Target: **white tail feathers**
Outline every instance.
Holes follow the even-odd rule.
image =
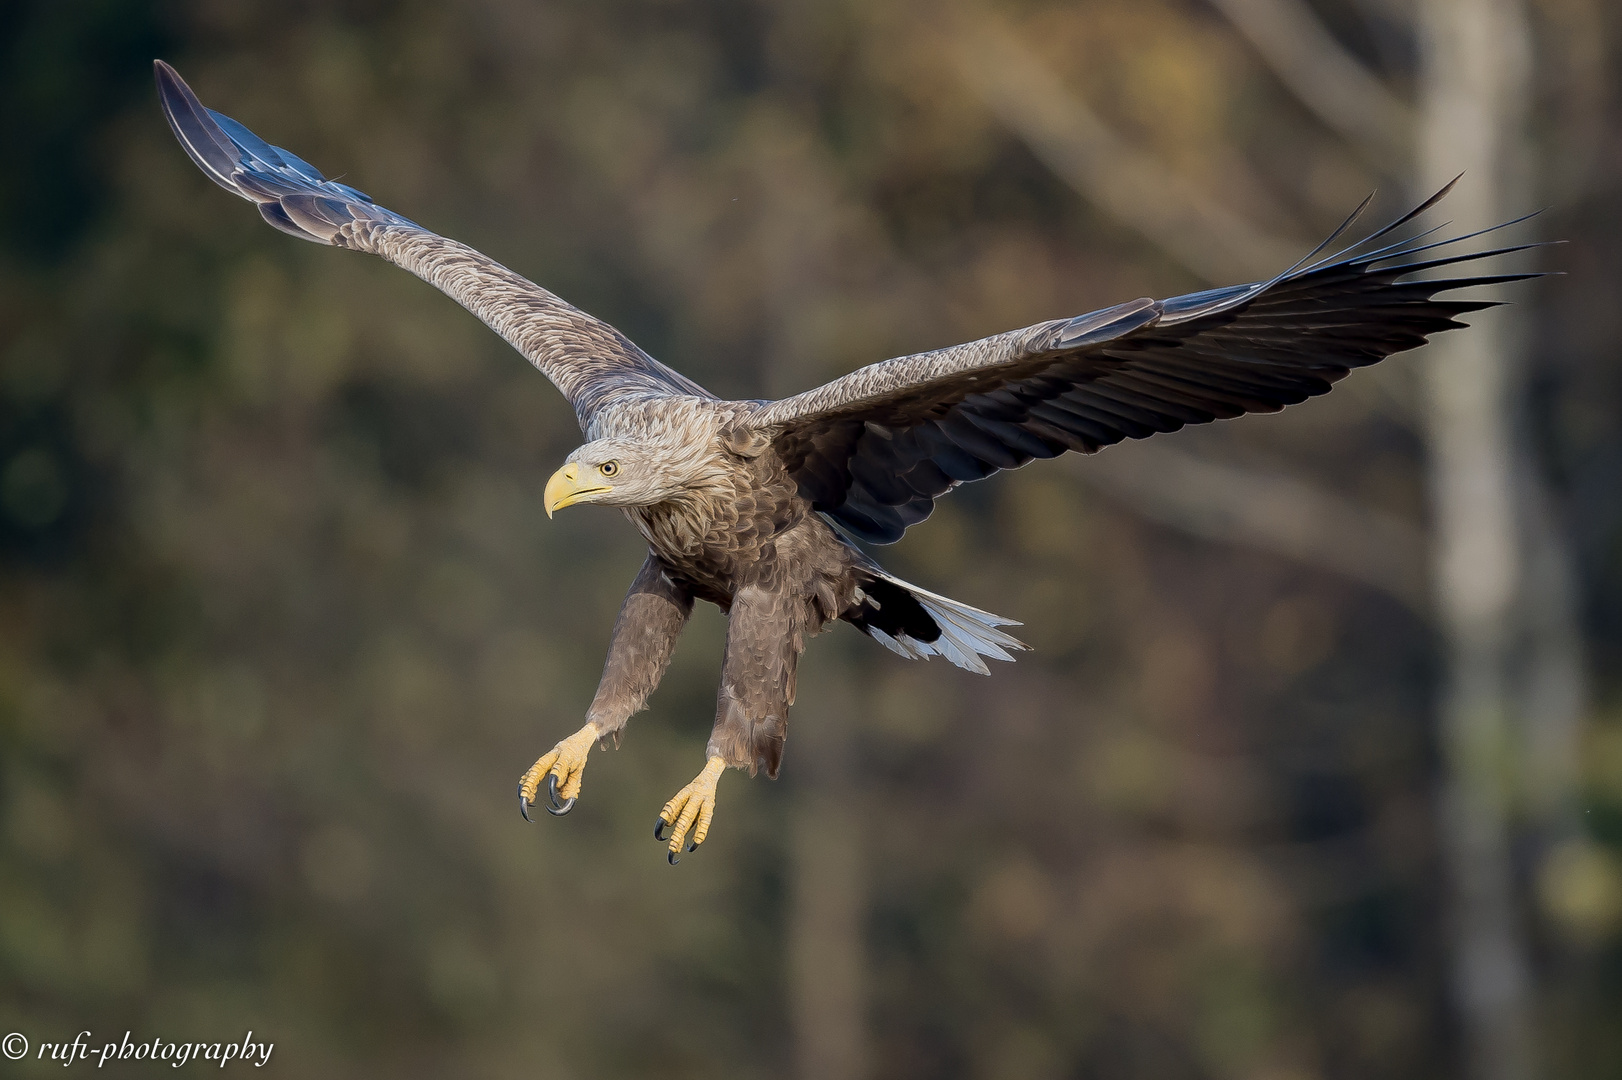
[[[939,635],[934,641],[923,641],[903,631],[893,635],[872,625],[861,627],[872,637],[897,654],[910,659],[924,659],[939,654],[957,667],[984,675],[990,674],[983,657],[1012,662],[1011,651],[1027,651],[1029,647],[998,627],[1022,625],[1015,620],[1004,618],[928,591],[897,578],[874,566],[868,569],[873,575],[904,590],[918,602],[939,627]]]

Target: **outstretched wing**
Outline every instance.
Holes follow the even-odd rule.
[[[171,66],[156,60],[156,77],[164,112],[173,131],[191,158],[214,182],[257,205],[268,224],[302,239],[377,254],[428,281],[474,313],[542,371],[572,403],[583,430],[597,409],[624,394],[670,394],[712,397],[706,390],[651,358],[613,327],[581,311],[468,246],[440,236],[377,204],[360,190],[328,179],[307,163],[283,149],[269,145],[236,121],[204,106]]]
[[[1427,233],[1371,251],[1369,246],[1432,206],[1452,187],[1451,183],[1420,207],[1337,255],[1313,262],[1357,218],[1357,213],[1300,264],[1266,282],[1205,291],[1165,300],[1141,299],[1066,320],[1056,320],[969,343],[870,365],[813,390],[762,406],[749,421],[768,438],[812,504],[864,541],[889,544],[931,513],[934,499],[959,484],[1071,450],[1089,453],[1109,444],[1250,412],[1270,412],[1327,391],[1351,370],[1423,344],[1429,334],[1463,325],[1454,317],[1496,305],[1489,301],[1437,300],[1438,293],[1536,276],[1529,273],[1409,280],[1417,272],[1506,253],[1529,245],[1416,261],[1410,257],[1471,236],[1420,245]]]

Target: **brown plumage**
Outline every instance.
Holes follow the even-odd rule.
[[[156,64],[164,113],[188,154],[214,181],[257,204],[269,224],[303,239],[377,254],[433,284],[474,313],[535,365],[570,400],[586,439],[546,486],[547,512],[581,501],[621,506],[650,550],[621,610],[586,726],[537,761],[519,785],[524,816],[544,780],[556,814],[572,807],[591,742],[614,739],[657,685],[695,600],[713,602],[729,614],[726,654],[706,770],[664,808],[656,835],[672,824],[671,861],[691,827],[694,847],[708,833],[717,777],[725,766],[779,772],[799,656],[807,639],[841,618],[907,658],[937,655],[974,672],[1024,646],[999,628],[1012,623],[889,576],[851,541],[894,542],[953,486],[1031,461],[1254,411],[1272,411],[1326,391],[1350,370],[1412,347],[1492,302],[1435,299],[1453,289],[1518,280],[1524,273],[1412,280],[1415,273],[1518,249],[1508,248],[1414,261],[1412,257],[1470,237],[1421,245],[1420,237],[1373,246],[1441,199],[1445,189],[1416,210],[1334,256],[1313,261],[1351,222],[1300,264],[1268,281],[1158,300],[1145,299],[948,348],[873,364],[806,393],[771,403],[724,401],[648,356],[616,330],[475,251],[418,226],[201,105],[172,68]]]

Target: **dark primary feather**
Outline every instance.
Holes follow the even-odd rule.
[[[1419,207],[1340,254],[1312,262],[1352,221],[1304,261],[1270,281],[1198,292],[1165,300],[1141,299],[1066,320],[1057,320],[965,344],[870,365],[819,388],[761,407],[749,422],[766,434],[813,506],[870,543],[891,543],[932,511],[934,499],[960,483],[1069,451],[1092,452],[1113,443],[1252,412],[1271,412],[1325,392],[1352,369],[1423,344],[1429,334],[1465,325],[1455,319],[1496,302],[1436,299],[1444,292],[1536,276],[1513,274],[1411,279],[1419,272],[1521,250],[1527,245],[1419,260],[1413,257],[1481,234],[1419,245],[1426,233],[1375,250],[1367,248],[1439,201],[1451,184]]]
[[[392,261],[441,289],[498,332],[556,384],[573,405],[583,430],[596,410],[625,394],[670,394],[712,397],[704,388],[654,360],[616,330],[469,247],[440,236],[379,205],[358,189],[326,178],[306,161],[261,139],[236,121],[204,106],[171,66],[156,60],[156,77],[163,109],[174,134],[193,161],[217,184],[257,205],[268,224],[304,240],[367,251]]]

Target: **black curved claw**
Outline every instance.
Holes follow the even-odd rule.
[[[661,817],[656,820],[654,832],[655,839],[662,842],[666,840],[663,830],[671,825]]]
[[[696,851],[699,845],[697,841],[690,841],[686,850],[689,853]]]
[[[571,798],[560,801],[557,786],[557,773],[551,773],[548,779],[548,793],[551,806],[547,808],[549,813],[555,816],[563,816],[570,812],[576,803],[576,798]]]
[[[521,794],[520,797],[520,805],[521,813],[525,821],[532,821],[529,814],[529,799]]]
[[[677,865],[680,861],[677,857],[674,851],[672,851],[667,853],[667,859],[670,865],[673,866]]]

